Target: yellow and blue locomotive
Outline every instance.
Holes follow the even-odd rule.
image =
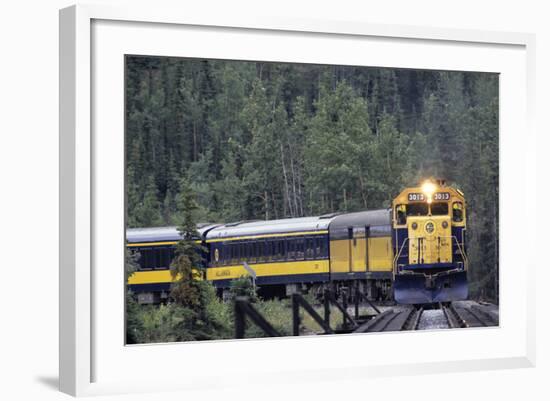
[[[387,299],[393,296],[398,303],[444,302],[467,298],[465,238],[465,205],[463,193],[440,182],[430,181],[419,187],[406,189],[393,200],[392,208],[359,212],[266,221],[249,221],[226,224],[208,224],[197,227],[200,237],[196,239],[208,250],[204,256],[204,278],[210,281],[222,292],[230,286],[231,281],[253,271],[257,283],[263,290],[289,293],[305,289],[357,285],[371,299]],[[142,303],[160,302],[169,296],[171,280],[169,268],[179,236],[176,227],[127,229],[127,247],[139,253],[139,270],[130,277],[128,285]]]
[[[466,212],[464,195],[460,190],[445,186],[445,182],[429,180],[418,187],[405,189],[393,200],[392,238],[394,251],[393,264],[393,276],[394,297],[397,303],[416,304],[465,300],[468,294],[467,276],[468,262],[466,254]]]

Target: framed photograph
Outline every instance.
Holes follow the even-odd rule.
[[[60,11],[60,390],[73,395],[200,389],[205,385],[232,386],[245,376],[257,383],[308,381],[357,377],[534,366],[534,321],[533,246],[528,237],[513,234],[534,231],[534,134],[531,127],[534,96],[534,36],[526,34],[376,25],[365,23],[244,17],[240,20],[138,9],[117,9],[101,6],[74,6]]]

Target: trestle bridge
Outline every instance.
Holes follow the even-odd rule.
[[[350,295],[345,287],[337,297],[333,291],[325,290],[318,303],[314,304],[307,301],[300,293],[291,294],[292,324],[292,335],[297,336],[304,334],[301,325],[301,311],[310,315],[319,327],[318,334],[364,333],[421,330],[433,330],[455,328],[473,328],[499,326],[498,306],[482,301],[460,301],[444,303],[416,305],[402,305],[383,303],[377,303],[367,300],[359,291]],[[245,338],[247,320],[262,329],[266,335],[274,337],[282,335],[255,309],[254,305],[245,297],[237,297],[235,301],[235,338]],[[334,319],[331,320],[331,313],[338,313],[341,317],[340,323],[334,325]],[[359,314],[360,310],[367,309],[368,313]]]

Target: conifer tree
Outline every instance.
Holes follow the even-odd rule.
[[[171,266],[171,274],[174,280],[171,291],[171,297],[175,303],[174,314],[172,318],[174,334],[176,339],[184,340],[201,340],[225,338],[229,333],[228,323],[220,312],[223,306],[217,297],[212,283],[205,280],[204,273],[204,263],[203,256],[206,250],[199,242],[200,238],[195,220],[195,214],[199,208],[188,179],[184,175],[180,182],[180,192],[178,196],[178,205],[181,215],[181,223],[178,228],[181,238],[176,247],[176,256]]]
[[[200,305],[200,289],[198,283],[203,277],[203,256],[205,249],[201,244],[197,242],[200,238],[195,220],[195,214],[198,208],[195,198],[190,186],[188,179],[184,176],[180,181],[180,186],[177,201],[182,223],[177,227],[181,237],[176,246],[175,258],[171,265],[171,274],[174,281],[171,291],[171,295],[175,302],[191,309],[197,309]]]
[[[131,291],[127,288],[126,295],[126,306],[125,310],[126,316],[125,323],[126,321],[126,344],[134,344],[140,342],[141,335],[143,327],[140,317],[140,308]],[[126,248],[125,259],[125,282],[128,283],[128,279],[137,271],[139,266],[137,262],[139,258],[139,254],[134,253],[127,249]]]

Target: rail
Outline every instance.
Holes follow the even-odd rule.
[[[463,323],[461,327],[485,327],[498,326],[499,322],[498,316],[494,316],[486,310],[485,310],[483,306],[479,304],[473,304],[475,305],[458,307],[455,309],[456,314]]]
[[[354,333],[381,332],[388,331],[415,330],[418,325],[419,318],[422,313],[422,308],[418,309],[412,306],[411,306],[404,310],[400,310],[388,309],[378,315],[374,318],[357,327],[354,331]]]
[[[432,304],[434,305],[422,305],[410,306],[406,308],[389,309],[376,316],[371,320],[364,323],[354,330],[355,333],[380,332],[396,331],[445,329],[498,326],[499,322],[498,311],[489,310],[490,307],[475,303],[458,301],[460,302]]]

